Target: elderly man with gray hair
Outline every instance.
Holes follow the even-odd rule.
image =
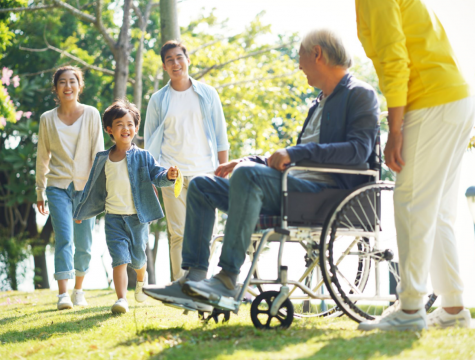
[[[238,292],[237,279],[247,251],[252,233],[261,214],[270,215],[281,215],[281,184],[282,172],[289,164],[305,160],[326,164],[355,165],[365,163],[371,154],[378,131],[379,104],[374,89],[369,85],[353,77],[349,72],[352,62],[350,54],[336,34],[327,30],[314,30],[305,35],[299,50],[299,67],[307,77],[309,85],[321,90],[311,107],[295,146],[278,150],[269,157],[252,156],[222,164],[217,169],[214,176],[198,176],[191,181],[188,192],[182,268],[189,271],[184,277],[164,287],[152,286],[145,288],[144,292],[154,298],[179,307],[207,311],[213,310],[207,299],[211,293],[220,296],[235,297]],[[289,192],[319,192],[326,188],[353,188],[368,180],[362,177],[353,175],[294,172],[288,178]],[[209,246],[215,219],[215,208],[228,213],[219,265],[222,269],[220,273],[206,280],[210,251]],[[232,172],[231,179],[226,177]]]

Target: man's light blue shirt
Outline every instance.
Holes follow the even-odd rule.
[[[212,152],[212,162],[214,167],[217,168],[219,164],[217,153],[229,149],[229,145],[226,130],[226,124],[220,99],[216,90],[210,86],[195,80],[190,77],[193,89],[198,95],[201,109],[205,134]],[[170,80],[167,85],[151,96],[147,110],[144,131],[144,148],[150,152],[160,164],[161,147],[163,140],[165,119],[169,108],[170,100]]]

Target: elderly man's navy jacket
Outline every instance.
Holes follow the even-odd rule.
[[[379,128],[378,120],[379,116],[379,105],[376,93],[371,86],[347,74],[342,79],[325,101],[322,114],[319,143],[300,144],[301,137],[308,123],[319,104],[322,92],[313,103],[311,107],[295,146],[287,148],[292,163],[307,160],[322,164],[347,165],[359,165],[367,162],[374,148]],[[331,174],[339,188],[353,188],[367,181],[367,177],[355,175],[337,174]],[[247,159],[260,163],[267,163],[266,157],[251,156]]]

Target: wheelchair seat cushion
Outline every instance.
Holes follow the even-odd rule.
[[[256,226],[255,231],[256,232],[258,232],[271,228],[281,227],[281,216],[279,215],[274,215],[276,216],[270,215],[259,215],[259,220]]]

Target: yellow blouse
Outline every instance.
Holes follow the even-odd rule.
[[[389,107],[406,106],[407,111],[436,106],[462,99],[471,95],[469,87],[461,73],[457,61],[444,29],[435,14],[420,0],[356,0],[356,7],[358,36],[365,50],[366,54],[372,61],[378,75],[380,87],[386,98]]]

